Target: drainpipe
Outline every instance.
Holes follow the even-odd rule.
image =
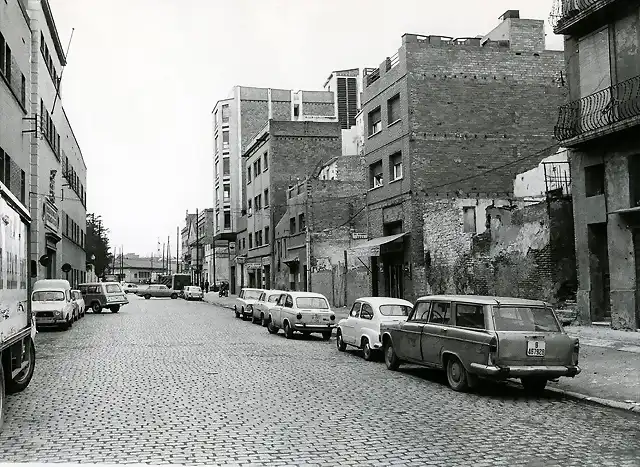
[[[305,209],[306,231],[305,239],[306,245],[306,260],[307,268],[306,275],[307,291],[310,292],[312,291],[311,284],[311,250],[310,252],[311,245],[310,236],[311,220],[309,216],[309,199],[310,195],[309,180],[309,176],[305,180],[305,188],[306,192],[305,201]]]

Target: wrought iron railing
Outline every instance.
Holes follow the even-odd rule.
[[[627,80],[560,107],[558,119],[555,129],[555,138],[560,141],[565,141],[591,131],[602,129],[615,123],[640,116],[640,75]]]
[[[380,78],[380,72],[379,68],[367,68],[366,70],[365,68],[366,85],[367,87]]]

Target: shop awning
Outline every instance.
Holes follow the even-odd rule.
[[[348,250],[348,254],[359,257],[365,257],[380,256],[380,246],[390,243],[403,237],[408,233],[406,232],[398,234],[375,238],[354,247]]]
[[[296,256],[287,257],[282,261],[286,264],[291,264],[300,263],[299,258],[296,254]]]

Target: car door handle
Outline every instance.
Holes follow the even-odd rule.
[[[448,329],[441,329],[441,332],[442,334],[446,334],[448,331]]]

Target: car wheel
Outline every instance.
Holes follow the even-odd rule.
[[[175,300],[176,298],[177,300],[178,296],[176,293],[172,293],[174,294],[171,294],[170,298]]]
[[[110,309],[112,313],[118,313],[120,309],[120,305],[115,305],[110,308]]]
[[[364,360],[369,361],[373,360],[373,351],[370,346],[370,344],[367,338],[364,338],[363,341],[362,348]]]
[[[336,343],[338,351],[343,352],[346,350],[347,345],[344,343],[341,331],[339,330],[338,329],[336,339]]]
[[[547,384],[547,380],[543,378],[522,378],[521,381],[522,384],[526,393],[530,395],[539,396],[543,393]]]
[[[264,314],[261,314],[261,323],[262,327],[267,327],[269,323],[267,319],[264,316]]]
[[[72,317],[69,317],[66,322],[62,325],[62,329],[64,330],[68,330],[72,328],[73,324],[73,320]]]
[[[279,329],[272,324],[271,320],[270,319],[267,325],[267,329],[270,334],[276,334],[278,333]]]
[[[28,366],[12,380],[6,382],[6,394],[12,394],[23,391],[29,384],[32,378],[34,372],[36,356],[35,353],[35,347],[33,342],[30,337],[28,343],[29,348],[27,352],[28,362]]]
[[[284,325],[283,330],[287,339],[292,339],[294,335],[293,329],[291,327],[288,321],[284,323]]]
[[[260,319],[256,318],[252,313],[251,318],[252,325],[253,324],[257,324],[259,320]]]
[[[447,359],[446,370],[448,383],[451,388],[455,391],[465,391],[468,387],[468,383],[467,372],[466,370],[458,358],[452,356]]]
[[[234,306],[234,310],[236,318],[238,318],[239,320],[240,316],[240,315],[238,311],[236,306]]]
[[[93,312],[96,313],[101,313],[102,309],[102,308],[99,302],[94,302],[91,306]]]
[[[330,339],[332,334],[332,332],[330,331],[326,331],[322,333],[322,339],[326,341]]]
[[[391,340],[385,344],[384,350],[385,354],[385,363],[388,369],[394,371],[398,369],[400,364],[400,361],[397,356],[394,349]]]
[[[144,298],[147,300],[148,300],[152,297],[151,296],[150,294],[146,294],[145,296],[144,294]]]

